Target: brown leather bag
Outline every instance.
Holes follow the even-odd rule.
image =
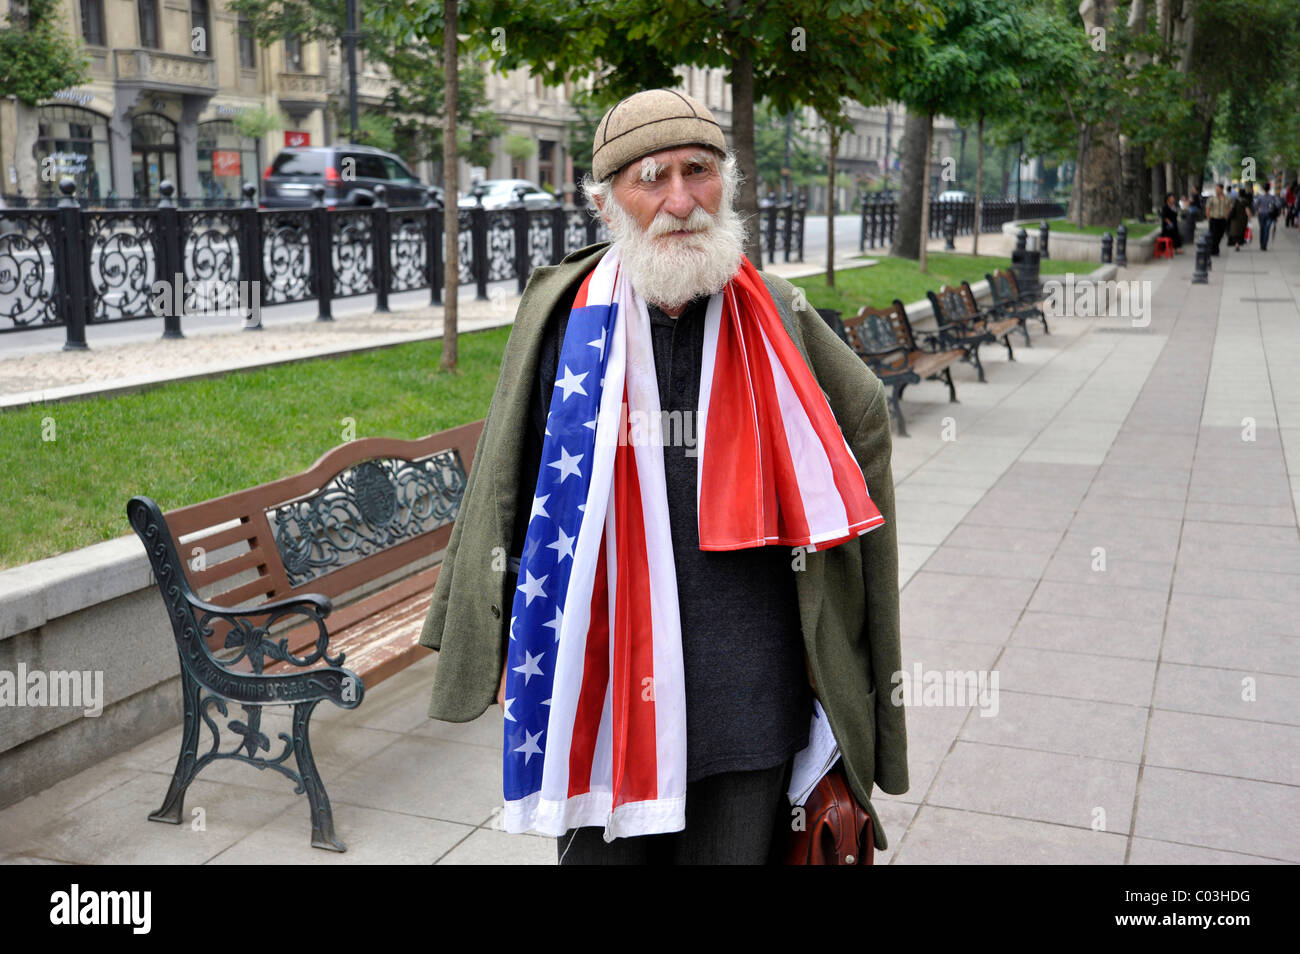
[[[856,800],[843,773],[842,762],[837,762],[813,790],[804,804],[804,831],[793,830],[787,840],[785,865],[873,865],[874,853],[873,827],[870,815]]]

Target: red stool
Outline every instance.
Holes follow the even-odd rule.
[[[1157,237],[1155,245],[1154,258],[1174,258],[1174,249],[1172,241],[1169,237]]]

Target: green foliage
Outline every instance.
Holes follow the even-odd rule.
[[[516,161],[522,161],[533,155],[538,150],[535,141],[529,137],[512,133],[504,137],[503,148],[506,154]]]
[[[13,10],[5,16],[6,26],[0,30],[0,96],[13,96],[29,107],[63,89],[81,84],[89,79],[89,60],[63,25],[59,0],[27,0],[25,16]]]
[[[283,115],[279,112],[262,106],[245,109],[235,115],[232,121],[238,133],[243,137],[255,139],[260,139],[272,131],[284,128],[287,124]]]
[[[779,193],[783,187],[782,170],[785,166],[786,121],[784,117],[776,113],[770,102],[764,101],[755,111],[755,147],[759,182],[768,189]],[[795,115],[791,120],[790,152],[791,186],[796,188],[824,180],[826,173],[826,162],[822,149],[806,137],[807,130]]]

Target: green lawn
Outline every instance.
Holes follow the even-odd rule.
[[[130,533],[124,507],[132,494],[148,494],[166,511],[299,472],[344,439],[345,417],[355,420],[355,438],[379,436],[411,439],[485,417],[496,382],[509,327],[461,335],[459,371],[445,374],[438,370],[441,342],[431,341],[232,374],[218,378],[166,384],[134,394],[0,411],[0,567],[11,567]],[[49,427],[52,418],[54,440],[42,439]]]
[[[884,256],[874,266],[837,271],[834,288],[827,288],[823,276],[795,279],[792,283],[804,288],[813,307],[838,309],[845,316],[854,315],[864,304],[885,308],[896,296],[906,303],[923,299],[927,290],[937,290],[944,284],[958,285],[964,280],[974,283],[984,279],[985,274],[1009,267],[1009,258],[1002,256],[987,257],[953,253],[929,253],[927,273],[921,274],[915,260]],[[1099,266],[1095,263],[1048,259],[1041,262],[1040,274],[1059,274],[1072,271],[1088,274]]]
[[[1049,219],[1049,225],[1052,232],[1060,232],[1074,234],[1083,234],[1100,236],[1108,231],[1114,236],[1116,230],[1116,226],[1088,226],[1080,227],[1073,224],[1064,219]],[[1160,225],[1159,220],[1142,223],[1134,219],[1125,219],[1124,223],[1128,231],[1128,238],[1133,241],[1144,237],[1151,232],[1159,229]],[[1037,227],[1028,230],[1036,234]]]

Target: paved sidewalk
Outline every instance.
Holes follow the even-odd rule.
[[[1000,349],[987,348],[985,385],[965,365],[955,372],[960,404],[948,404],[944,387],[932,381],[910,388],[903,401],[911,437],[895,441],[905,670],[990,670],[999,677],[996,716],[985,717],[979,705],[912,705],[907,715],[911,790],[876,799],[891,846],[877,863],[1300,863],[1300,622],[1300,532],[1300,323],[1295,274],[1300,238],[1291,231],[1262,254],[1256,246],[1216,258],[1209,285],[1191,285],[1193,255],[1122,272],[1121,278],[1151,281],[1155,296],[1149,327],[1128,320],[1060,318],[1011,364]],[[311,850],[306,803],[281,776],[227,764],[207,770],[192,787],[186,809],[203,808],[204,831],[147,823],[165,790],[180,736],[177,728],[0,813],[0,858],[87,862],[554,863],[554,842],[537,836],[509,836],[493,827],[499,802],[501,718],[496,706],[471,725],[442,725],[424,717],[436,659],[431,657],[377,688],[355,713],[321,707],[312,738],[347,854]]]

